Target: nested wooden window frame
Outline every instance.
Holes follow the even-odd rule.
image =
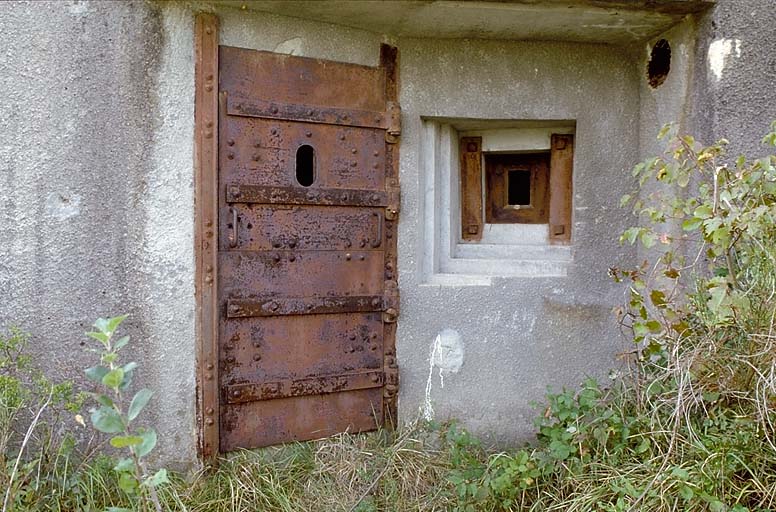
[[[460,141],[461,205],[461,236],[464,241],[477,241],[482,239],[484,222],[511,223],[549,223],[549,242],[555,244],[569,244],[572,239],[573,161],[574,134],[552,134],[549,155],[549,166],[548,191],[546,199],[547,212],[528,209],[507,208],[503,189],[505,181],[502,173],[501,179],[483,179],[482,137],[462,137]],[[544,192],[537,186],[532,192],[541,196]],[[484,181],[490,190],[491,194],[482,192]]]

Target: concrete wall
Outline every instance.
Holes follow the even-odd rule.
[[[575,385],[587,375],[604,376],[622,345],[610,311],[623,298],[606,278],[606,267],[625,264],[634,254],[616,243],[617,233],[632,221],[617,208],[618,197],[631,188],[629,169],[639,158],[654,152],[653,135],[661,123],[674,119],[710,138],[728,136],[736,148],[751,148],[774,114],[773,10],[769,0],[729,0],[696,22],[688,20],[667,33],[675,52],[672,73],[660,90],[648,90],[643,76],[648,44],[625,48],[594,44],[402,39],[351,28],[221,7],[221,43],[376,66],[380,42],[389,41],[400,46],[404,133],[401,148],[402,211],[399,230],[402,307],[397,344],[402,383],[399,409],[405,421],[433,408],[436,418],[457,417],[486,440],[503,445],[528,438],[535,413],[529,402],[541,399],[547,386]],[[35,349],[60,377],[78,379],[94,359],[82,345],[84,332],[96,317],[126,312],[141,383],[158,391],[147,419],[160,429],[160,456],[169,463],[191,464],[195,456],[195,365],[193,231],[193,17],[196,10],[214,10],[210,3],[137,2],[13,2],[0,6],[0,91],[0,294],[0,328],[16,324],[32,333]],[[563,277],[494,277],[473,286],[429,284],[421,269],[428,233],[425,222],[428,193],[422,169],[422,117],[501,119],[555,119],[576,121],[576,135],[573,257]],[[431,359],[438,334],[447,344]]]
[[[603,377],[614,364],[614,352],[622,348],[611,310],[621,302],[621,293],[606,277],[607,267],[626,264],[630,250],[619,246],[615,238],[628,222],[618,207],[619,197],[630,189],[630,169],[638,154],[639,85],[636,71],[628,54],[616,48],[602,45],[515,42],[400,40],[403,122],[401,154],[402,213],[399,228],[399,272],[402,310],[398,326],[397,351],[401,369],[400,416],[407,421],[431,406],[437,419],[456,418],[487,441],[502,445],[528,440],[532,432],[532,420],[538,412],[530,403],[542,400],[548,387],[576,386],[587,376]],[[445,285],[427,284],[419,264],[428,248],[424,215],[427,201],[435,201],[425,185],[419,144],[422,117],[576,120],[576,136],[574,179],[573,258],[565,277],[493,277],[480,286],[454,276]],[[433,361],[431,357],[438,334],[443,334]]]
[[[149,3],[57,2],[20,2],[0,5],[0,47],[3,53],[0,77],[0,183],[2,198],[0,206],[0,328],[15,324],[32,333],[35,351],[56,376],[82,381],[83,369],[94,364],[94,354],[86,352],[84,333],[97,317],[129,313],[126,331],[133,337],[131,352],[140,365],[138,381],[157,390],[148,420],[159,427],[161,452],[166,460],[190,463],[195,455],[194,420],[193,171],[193,88],[192,17],[188,11],[171,5],[162,10]]]

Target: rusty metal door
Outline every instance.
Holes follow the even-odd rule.
[[[396,276],[396,219],[399,204],[397,167],[400,112],[396,100],[396,49],[383,45],[380,67],[369,67],[228,47],[219,47],[219,183],[218,260],[220,431],[220,451],[318,438],[345,431],[370,431],[395,419],[398,376],[394,350],[398,295]]]

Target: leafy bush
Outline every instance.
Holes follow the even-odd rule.
[[[724,140],[704,148],[691,137],[669,137],[669,126],[658,137],[668,139],[666,154],[644,161],[633,170],[641,189],[622,198],[623,205],[631,203],[641,225],[626,230],[621,241],[641,244],[652,258],[635,270],[610,269],[613,278],[627,286],[628,304],[618,312],[623,326],[632,333],[631,371],[615,378],[608,390],[589,380],[578,390],[551,394],[546,412],[538,421],[538,447],[494,456],[468,471],[471,478],[462,478],[460,469],[450,476],[463,501],[458,510],[594,510],[609,511],[661,510],[770,511],[776,506],[776,227],[776,156],[727,162]],[[776,146],[776,122],[763,142]]]

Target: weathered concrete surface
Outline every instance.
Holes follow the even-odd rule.
[[[146,418],[160,430],[160,456],[169,462],[191,463],[195,455],[194,416],[193,188],[192,183],[193,95],[192,16],[173,4],[161,8],[144,2],[25,2],[0,5],[0,47],[3,53],[0,80],[0,186],[3,190],[0,205],[0,326],[17,325],[30,332],[42,363],[60,377],[82,381],[83,369],[94,364],[94,354],[85,351],[83,333],[97,317],[129,313],[126,330],[134,339],[126,354],[139,362],[138,382],[157,390]]]
[[[576,386],[587,376],[605,377],[607,369],[616,365],[614,355],[622,346],[611,308],[622,302],[621,290],[607,279],[607,267],[625,265],[633,255],[631,249],[621,247],[615,239],[629,221],[618,207],[619,197],[631,188],[630,169],[638,155],[639,78],[630,54],[611,46],[532,42],[447,41],[400,39],[403,122],[401,157],[402,210],[399,231],[399,265],[401,308],[396,347],[401,369],[400,417],[408,421],[431,404],[437,419],[456,418],[481,437],[500,446],[528,440],[533,432],[532,419],[538,414],[530,402],[542,400],[548,387]],[[419,263],[423,258],[424,194],[418,141],[422,117],[577,120],[574,179],[574,258],[565,278],[493,278],[491,286],[439,286],[423,284]],[[463,347],[462,362],[454,372],[446,368],[438,353],[459,354],[440,345],[431,360],[438,334],[450,328],[458,333]]]
[[[240,0],[220,0],[220,4],[287,16],[326,22],[336,25],[368,30],[377,33],[385,33],[404,38],[438,38],[457,39],[468,38],[506,40],[550,40],[625,45],[640,41],[663,31],[680,21],[684,15],[701,10],[711,2],[703,0],[658,1],[642,0],[517,0],[490,2],[465,2],[442,0],[325,0],[267,0],[248,2]]]
[[[687,20],[662,34],[673,46],[672,72],[660,89],[649,90],[644,75],[649,42],[623,45],[416,39],[204,3],[13,2],[0,4],[0,134],[0,327],[16,324],[33,333],[36,351],[62,377],[78,379],[93,360],[81,345],[83,332],[96,317],[129,312],[140,383],[158,390],[146,418],[160,430],[160,457],[168,463],[190,464],[195,458],[195,365],[193,235],[193,14],[200,9],[220,15],[222,44],[371,65],[376,65],[380,42],[389,41],[400,46],[403,119],[401,170],[403,201],[399,235],[402,306],[397,343],[402,382],[400,406],[403,421],[432,406],[437,418],[456,417],[488,440],[504,446],[526,439],[532,431],[533,400],[541,400],[547,386],[575,385],[587,375],[604,376],[622,345],[610,309],[623,298],[606,277],[606,268],[630,262],[634,252],[615,243],[618,233],[632,221],[616,205],[621,194],[631,189],[630,167],[659,148],[653,138],[662,122],[675,121],[708,141],[726,135],[734,150],[760,150],[759,140],[771,119],[776,118],[774,36],[775,16],[771,0],[727,0],[697,21]],[[493,278],[488,286],[430,286],[422,279],[424,193],[419,165],[421,117],[576,120],[575,195],[573,260],[565,278]]]
[[[740,153],[751,155],[763,155],[765,150],[760,143],[771,122],[776,119],[776,23],[776,7],[772,0],[728,0],[718,2],[717,6],[699,19],[693,86],[691,93],[691,130],[705,142],[711,142],[723,137],[730,141],[730,152],[733,157]]]

